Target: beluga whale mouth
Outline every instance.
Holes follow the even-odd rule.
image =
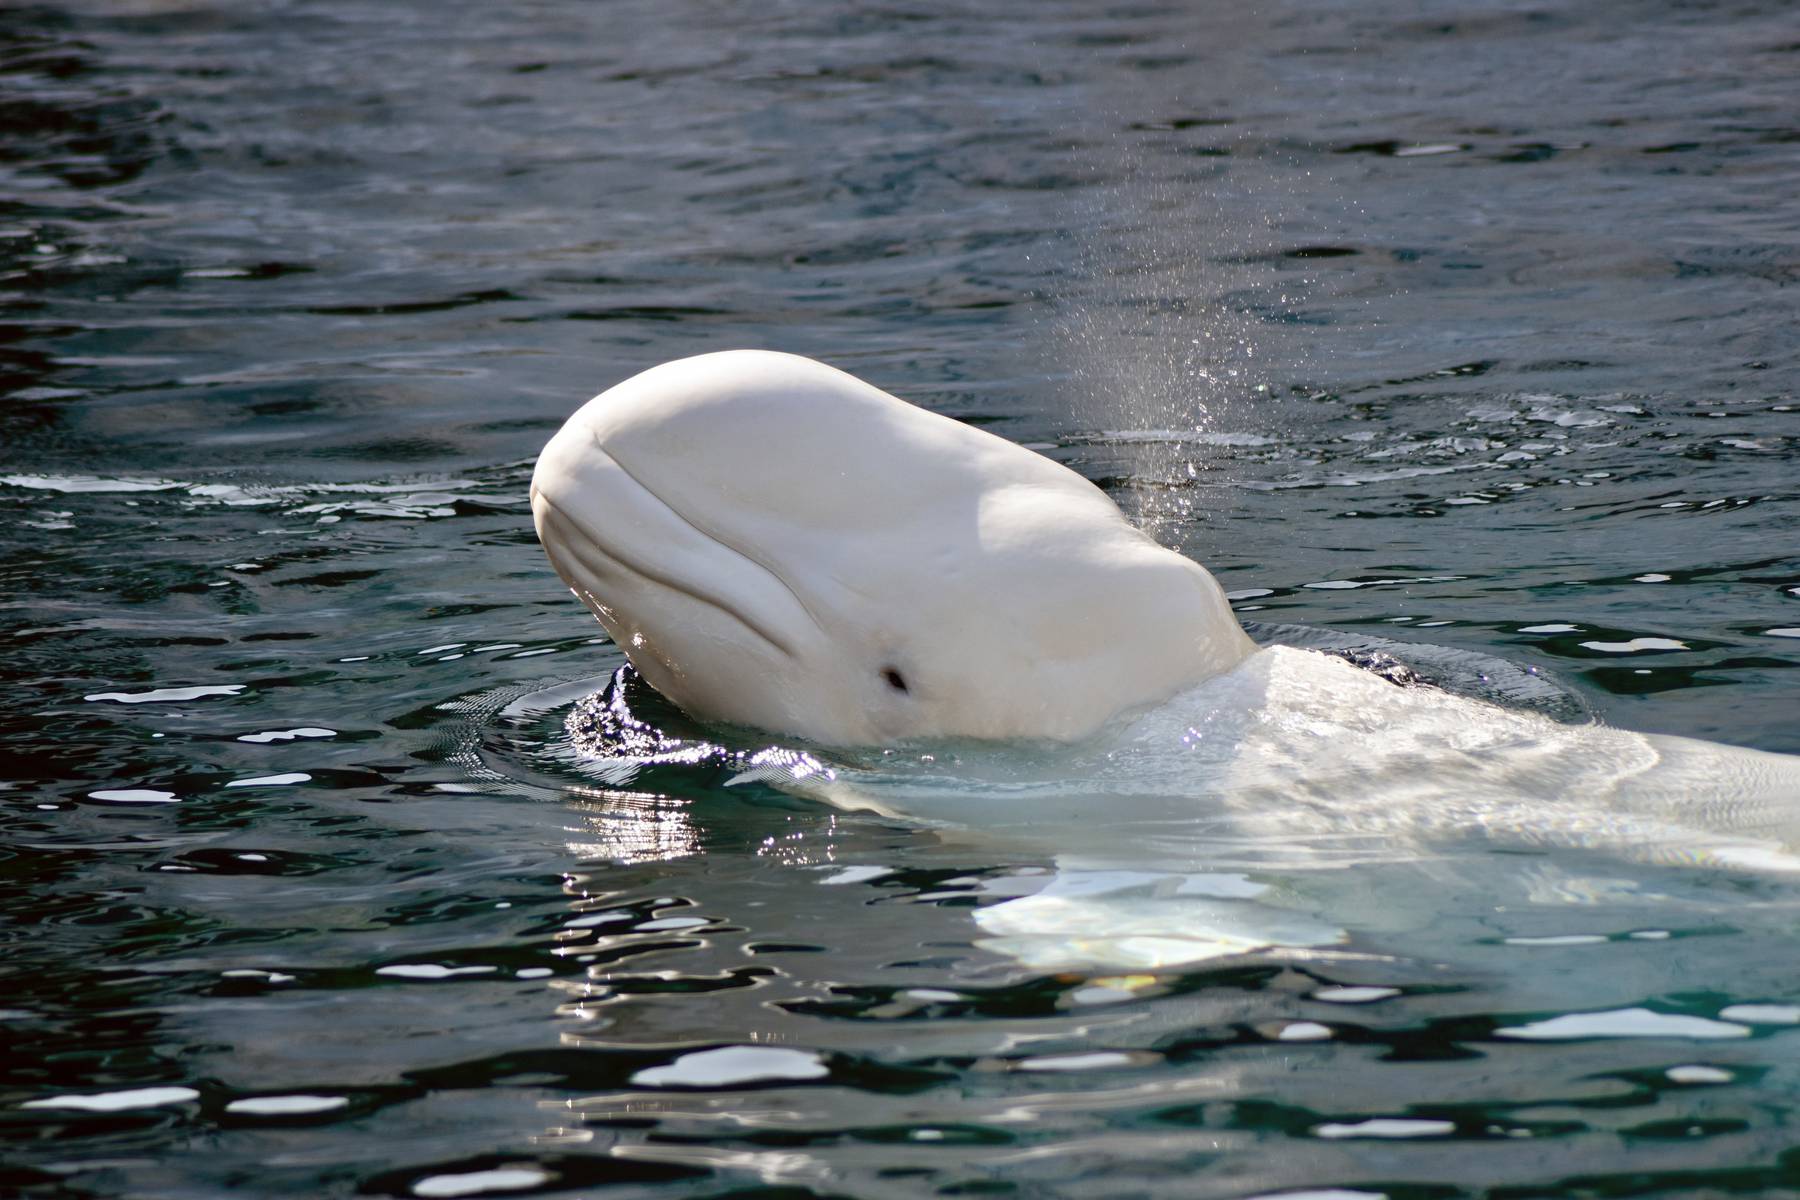
[[[845,747],[945,738],[1074,740],[1237,665],[1254,650],[1209,573],[1134,529],[1106,494],[1071,470],[1014,443],[904,402],[839,370],[796,355],[733,350],[670,362],[622,382],[581,407],[552,439],[537,462],[531,490],[535,526],[552,564],[651,685],[692,715]]]

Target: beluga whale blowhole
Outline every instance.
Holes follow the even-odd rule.
[[[743,350],[700,355],[651,368],[594,398],[570,418],[538,459],[530,491],[536,531],[558,574],[595,615],[648,683],[692,715],[844,747],[943,738],[1075,740],[1239,664],[1255,650],[1208,571],[1140,533],[1099,488],[1059,463],[993,435],[905,402],[830,366],[789,354]]]

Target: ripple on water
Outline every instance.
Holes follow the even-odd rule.
[[[88,702],[109,701],[128,704],[162,703],[186,701],[218,696],[235,697],[246,691],[247,685],[198,685],[185,687],[161,688],[143,692],[105,692],[85,695],[83,699]]]
[[[827,1077],[831,1072],[819,1055],[813,1052],[783,1047],[747,1046],[730,1046],[683,1054],[667,1065],[639,1070],[631,1076],[631,1082],[640,1086],[658,1088],[698,1088],[733,1087],[756,1083],[815,1080]]]
[[[242,742],[263,744],[304,739],[331,738],[337,736],[337,731],[320,727],[299,727],[294,729],[261,731],[256,733],[239,735],[236,740]]]
[[[31,1109],[56,1109],[100,1113],[121,1112],[187,1102],[198,1099],[200,1094],[197,1090],[183,1086],[160,1086],[124,1090],[106,1093],[73,1094],[41,1098],[24,1102],[20,1107]]]
[[[453,966],[431,963],[394,964],[377,968],[374,974],[398,978],[436,981],[462,976],[493,974],[499,968],[489,965],[473,965]]]
[[[227,1103],[224,1111],[229,1114],[269,1117],[311,1116],[349,1108],[350,1100],[343,1096],[307,1094],[286,1094],[238,1098]]]
[[[1455,1122],[1432,1119],[1395,1118],[1371,1118],[1349,1123],[1330,1122],[1317,1125],[1312,1131],[1314,1136],[1327,1139],[1368,1138],[1399,1139],[1444,1136],[1456,1132]]]
[[[431,1200],[531,1190],[554,1181],[555,1175],[534,1166],[510,1166],[480,1171],[426,1176],[412,1183],[411,1194]]]
[[[1686,1038],[1707,1039],[1747,1037],[1751,1031],[1742,1024],[1684,1014],[1659,1013],[1641,1006],[1617,1010],[1570,1014],[1495,1030],[1495,1036],[1522,1040],[1555,1041],[1595,1038]]]
[[[1670,651],[1691,649],[1687,643],[1672,638],[1648,636],[1642,636],[1623,641],[1585,641],[1578,644],[1583,648],[1607,654],[1631,654],[1656,651]]]
[[[1800,1024],[1800,1006],[1788,1004],[1734,1004],[1721,1009],[1720,1016],[1724,1019],[1764,1025],[1789,1025]]]
[[[151,789],[105,789],[86,793],[90,799],[127,804],[167,804],[179,802],[180,797],[173,793]]]

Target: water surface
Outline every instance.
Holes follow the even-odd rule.
[[[1335,876],[1353,935],[1331,955],[1241,957],[1140,974],[1038,968],[985,946],[977,920],[1055,865],[887,817],[840,813],[702,760],[607,782],[581,763],[564,718],[623,663],[542,561],[524,497],[533,454],[581,399],[659,360],[744,345],[807,353],[1065,461],[1216,573],[1248,620],[1502,659],[1608,724],[1800,753],[1800,513],[1796,502],[1800,144],[1792,100],[1800,41],[1786,4],[1266,4],[1249,13],[1163,4],[972,10],[956,5],[218,3],[136,1],[14,7],[0,21],[0,512],[4,639],[4,1187],[42,1197],[396,1194],[1219,1196],[1330,1189],[1404,1197],[1773,1193],[1798,1185],[1791,884],[1759,874],[1471,844],[1414,876]],[[675,737],[705,735],[647,695],[632,710]]]

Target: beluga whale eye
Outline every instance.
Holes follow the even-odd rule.
[[[899,670],[891,666],[882,668],[881,673],[883,680],[893,689],[901,693],[908,693],[910,690],[907,683]]]

